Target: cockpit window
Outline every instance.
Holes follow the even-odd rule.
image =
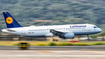
[[[99,28],[96,26],[94,26],[94,28]]]

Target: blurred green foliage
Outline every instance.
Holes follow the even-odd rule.
[[[96,42],[80,42],[76,43],[66,42],[46,42],[36,41],[32,41],[34,42],[30,41],[32,42],[28,42],[31,43],[30,46],[84,46],[97,45],[105,45],[105,42],[104,41]],[[1,42],[0,46],[19,46],[20,42],[18,41],[13,42],[15,41],[7,41],[9,42],[3,41],[5,42],[1,41],[0,42]],[[3,42],[3,43],[2,44],[2,42]]]
[[[68,24],[82,24],[89,23],[97,25],[97,26],[103,28],[101,29],[105,29],[105,2],[104,0],[0,0],[0,29],[6,28],[5,22],[3,17],[2,12],[9,12],[22,26],[39,25],[51,25]],[[52,22],[36,22],[33,20],[52,20]]]
[[[40,43],[40,44],[35,45],[35,46],[90,46],[90,45],[105,45],[105,42],[93,42],[93,43],[90,43],[90,42],[79,42],[80,43],[60,42],[60,43],[56,43],[56,42],[50,42],[50,43]],[[34,46],[34,45],[33,46]]]

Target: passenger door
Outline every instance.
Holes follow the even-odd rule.
[[[25,29],[22,29],[22,36],[23,36],[27,35],[25,33]]]

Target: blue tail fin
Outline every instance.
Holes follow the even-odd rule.
[[[7,27],[8,28],[13,28],[18,27],[22,27],[11,15],[7,12],[3,12],[3,13]]]

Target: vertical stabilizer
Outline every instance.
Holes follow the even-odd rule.
[[[8,28],[13,28],[18,27],[22,27],[11,15],[7,12],[3,12],[3,13],[7,27]]]

